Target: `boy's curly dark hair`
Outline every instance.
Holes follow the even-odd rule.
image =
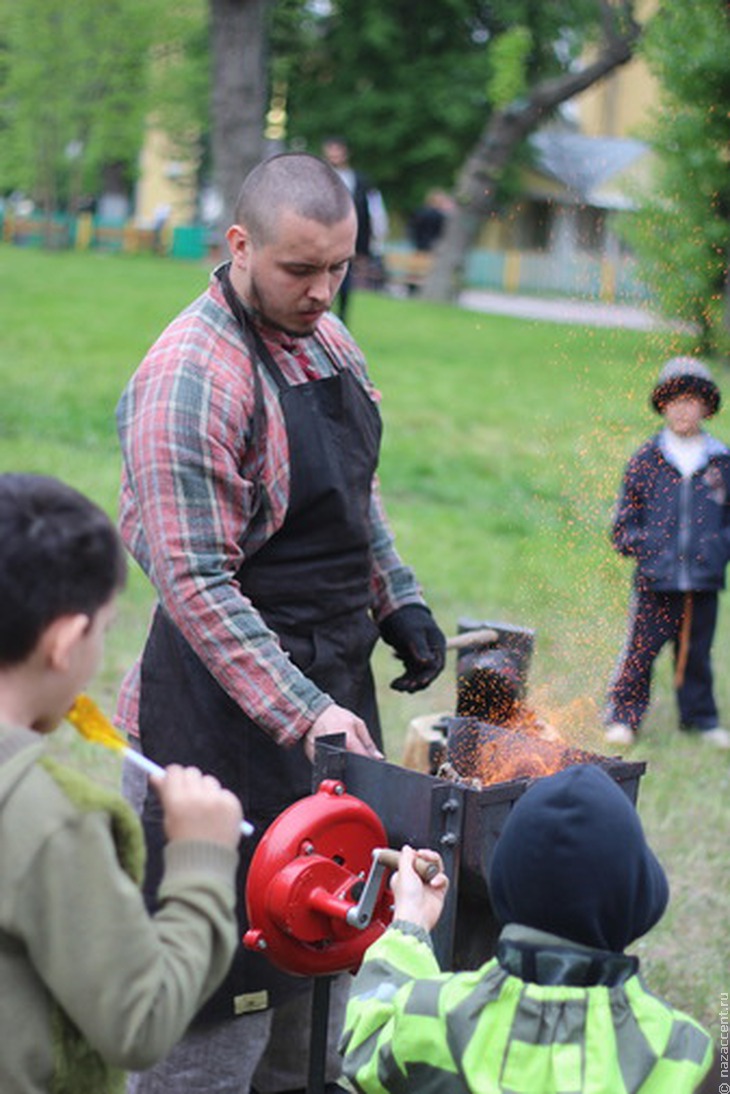
[[[20,473],[0,473],[0,665],[12,665],[23,661],[35,647],[45,628],[65,614],[84,613],[91,617],[125,584],[126,560],[123,544],[112,521],[99,507],[78,491],[52,477]]]

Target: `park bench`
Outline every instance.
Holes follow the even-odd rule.
[[[431,252],[411,250],[394,250],[386,251],[385,260],[388,287],[398,293],[404,293],[408,295],[414,295],[419,292],[433,263],[433,256]]]

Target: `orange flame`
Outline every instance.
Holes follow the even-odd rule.
[[[537,778],[552,774],[574,764],[596,761],[597,757],[593,754],[571,746],[553,726],[524,704],[518,704],[507,722],[502,725],[489,725],[475,721],[462,735],[453,758],[454,765],[463,778],[477,780],[483,787],[523,778]]]

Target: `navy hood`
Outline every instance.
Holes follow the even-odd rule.
[[[665,872],[647,844],[638,814],[626,795],[609,775],[595,765],[578,765],[536,781],[513,806],[496,845],[489,873],[489,890],[494,913],[501,924],[515,923],[542,930],[590,947],[619,952],[658,922],[667,906],[669,891]]]

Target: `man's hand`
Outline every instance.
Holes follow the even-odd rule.
[[[439,853],[429,849],[414,850],[405,844],[401,849],[399,867],[392,877],[390,882],[394,895],[394,918],[406,920],[431,931],[438,921],[442,911],[449,883]],[[438,865],[438,873],[427,882],[422,881],[414,867],[415,856]]]
[[[424,689],[439,675],[445,665],[446,644],[444,635],[436,623],[430,611],[425,605],[411,604],[398,609],[380,623],[381,636],[394,650],[396,655],[404,664],[406,671],[400,676],[392,681],[390,686],[397,691],[414,692]]]
[[[196,767],[183,767],[174,764],[166,767],[164,776],[151,776],[150,781],[159,797],[163,808],[165,834],[169,840],[193,840],[220,843],[234,848],[238,846],[241,833],[242,807],[237,797],[230,791],[223,789],[215,776],[202,774]]]
[[[326,708],[309,729],[303,740],[305,753],[310,761],[314,760],[315,741],[317,737],[335,734],[345,734],[346,740],[345,744],[347,749],[361,755],[383,759],[383,755],[373,741],[363,720],[345,708],[332,704]]]

